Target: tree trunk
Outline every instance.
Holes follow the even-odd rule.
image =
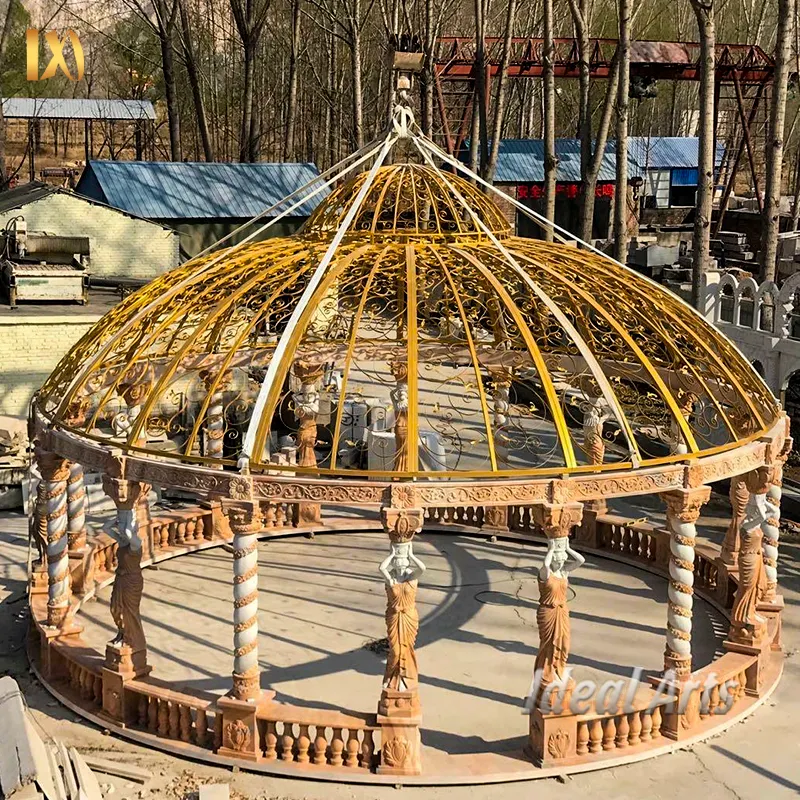
[[[507,73],[510,57],[511,44],[516,16],[517,0],[508,0],[508,4],[504,34],[502,55],[498,75],[497,93],[495,103],[491,147],[486,172],[485,179],[492,183],[498,160],[506,102],[507,86],[508,82]]]
[[[554,223],[555,218],[556,180],[558,162],[555,145],[555,90],[554,67],[553,18],[553,0],[543,0],[543,14],[544,42],[543,59],[544,63],[543,80],[543,117],[544,139],[544,213],[547,219]],[[549,242],[553,242],[553,229],[548,227],[545,231],[545,239]]]
[[[715,25],[713,0],[691,0],[699,29],[701,74],[699,98],[698,186],[693,237],[693,263],[692,301],[695,308],[700,308],[704,283],[710,260],[710,229],[712,214],[714,171],[714,129],[715,107]]]
[[[298,97],[298,58],[300,47],[301,25],[300,0],[292,0],[292,32],[289,69],[289,88],[286,127],[283,152],[283,160],[297,159],[295,137]]]
[[[7,188],[8,182],[6,163],[6,150],[5,146],[6,132],[6,126],[3,114],[2,103],[0,101],[0,191],[4,191]],[[12,15],[12,1],[8,0],[8,2],[3,20],[3,26],[0,32],[0,76],[2,76],[2,69],[5,63],[5,54],[11,25]],[[0,98],[3,97],[3,87],[0,85]]]
[[[243,72],[242,117],[240,135],[240,148],[239,161],[245,163],[252,161],[252,152],[253,108],[254,78],[253,74],[254,50],[252,42],[249,38],[243,42],[244,55]]]
[[[776,274],[777,250],[779,229],[785,118],[791,49],[790,45],[796,16],[796,0],[778,0],[778,18],[775,53],[775,69],[769,127],[769,139],[766,151],[766,173],[761,246],[761,261],[763,279],[774,281]]]
[[[570,0],[570,4],[578,49],[579,73],[579,95],[578,136],[580,140],[582,190],[580,198],[580,212],[579,237],[585,241],[591,238],[591,233],[594,205],[594,187],[588,185],[592,159],[592,117],[590,105],[590,46],[588,22],[588,0]]]
[[[159,31],[159,37],[162,59],[162,69],[165,87],[165,93],[167,109],[169,138],[170,142],[170,156],[172,161],[180,161],[182,157],[181,152],[180,118],[176,84],[176,78],[173,47],[171,39],[171,32],[170,27]]]
[[[425,57],[423,77],[424,82],[423,89],[424,93],[423,98],[424,111],[422,123],[423,133],[428,137],[432,137],[433,133],[435,73],[434,56],[433,52],[435,45],[433,15],[433,0],[425,0]]]
[[[477,132],[475,123],[473,127],[473,133],[477,133],[477,137],[479,145],[479,174],[485,178],[488,162],[488,117],[487,78],[485,44],[485,0],[475,0],[475,24],[476,28],[475,45],[475,100],[477,104]]]
[[[182,44],[193,101],[201,143],[205,160],[210,163],[214,161],[214,152],[209,131],[200,82],[200,78],[192,42],[192,34],[185,6],[185,0],[178,0],[182,31]]]
[[[623,263],[627,262],[628,238],[628,131],[630,51],[631,0],[619,0],[619,38],[618,49],[619,75],[617,97],[616,142],[616,185],[614,201],[614,258]]]

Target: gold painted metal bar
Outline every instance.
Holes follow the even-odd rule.
[[[345,358],[341,385],[333,435],[331,463],[331,471],[335,470],[341,429],[341,424],[344,408],[344,402],[352,364],[355,345],[358,337],[358,332],[365,307],[368,300],[374,278],[385,255],[391,250],[391,245],[387,245],[379,255],[369,274],[353,319],[347,353]]]
[[[487,436],[491,468],[493,472],[498,471],[494,435],[493,421],[490,417],[489,410],[478,357],[468,319],[458,292],[450,272],[441,256],[435,249],[431,248],[431,252],[437,260],[449,285],[456,303],[464,329],[475,375]]]
[[[480,260],[462,248],[452,247],[451,249],[470,262],[484,277],[502,301],[513,318],[530,353],[540,378],[563,454],[566,468],[576,467],[577,463],[564,413],[539,347],[530,332],[523,316],[505,288]]]
[[[405,248],[406,272],[407,319],[406,332],[408,379],[408,424],[407,437],[408,471],[415,474],[418,470],[419,428],[418,361],[417,291],[417,284],[415,250],[413,245],[407,244]]]

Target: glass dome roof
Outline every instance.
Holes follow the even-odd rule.
[[[431,167],[403,164],[379,168],[339,243],[333,241],[366,178],[364,173],[334,189],[297,235],[241,246],[188,263],[147,284],[104,316],[63,359],[37,396],[36,405],[46,421],[101,443],[158,458],[235,469],[244,448],[253,471],[285,471],[293,449],[312,430],[294,474],[438,479],[559,475],[576,471],[645,467],[732,448],[767,431],[778,420],[778,403],[745,359],[725,337],[673,294],[608,258],[565,245],[515,237],[501,209],[470,182]],[[602,463],[592,453],[582,425],[589,416],[605,421]]]

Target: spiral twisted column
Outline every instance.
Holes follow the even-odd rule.
[[[705,486],[693,489],[678,489],[662,495],[667,507],[667,524],[670,535],[670,547],[667,628],[664,671],[673,671],[679,681],[691,675],[692,662],[691,642],[696,528],[695,524],[700,515],[702,507],[710,497],[710,487]]]
[[[241,503],[229,508],[230,525],[233,533],[234,633],[233,698],[240,700],[254,700],[260,696],[260,677],[258,661],[258,544],[257,535],[262,526],[259,507],[254,503]]]
[[[70,472],[70,462],[55,453],[37,450],[36,455],[42,477],[46,524],[48,584],[47,625],[62,629],[69,609],[70,599],[70,586],[67,530],[68,526],[67,507],[67,483]]]
[[[780,454],[774,464],[765,503],[766,517],[762,524],[763,539],[762,544],[765,580],[761,601],[765,603],[771,603],[776,599],[777,591],[777,567],[781,509],[783,467],[792,447],[792,439],[788,438]]]
[[[677,419],[672,418],[670,425],[669,445],[671,454],[684,454],[688,452],[688,447]],[[696,403],[698,399],[696,395],[690,392],[685,392],[681,390],[678,394],[680,412],[688,423],[689,422]]]
[[[225,413],[224,392],[229,389],[232,381],[232,375],[226,371],[222,376],[218,376],[217,371],[204,371],[201,375],[206,391],[210,395],[205,419],[204,436],[204,453],[206,457],[213,459],[223,459],[225,427]]]
[[[86,491],[84,483],[84,471],[81,463],[73,462],[69,469],[69,476],[67,482],[68,546],[69,551],[82,551],[86,545]]]

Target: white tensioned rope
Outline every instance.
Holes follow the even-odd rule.
[[[318,288],[340,243],[352,223],[390,150],[400,136],[407,135],[396,131],[394,127],[392,131],[388,134],[376,159],[354,200],[344,217],[295,307],[277,344],[255,402],[243,443],[240,460],[240,470],[248,471],[257,433],[269,394],[280,370],[299,320]]]
[[[629,273],[665,291],[664,287],[651,278],[636,271],[568,231],[511,196],[506,194],[471,170],[467,165],[452,157],[438,146],[434,141],[426,137],[419,126],[415,125],[415,134],[437,157],[457,170],[511,204],[540,227],[551,229],[558,240],[563,243],[576,242],[586,249],[617,265]],[[732,341],[728,340],[733,349],[740,354],[747,363],[752,373],[771,396],[772,392],[765,380],[754,368],[738,346]],[[678,295],[671,292],[674,299],[694,315],[707,322],[704,315]]]
[[[220,261],[230,256],[244,245],[311,199],[370,159],[381,149],[385,140],[381,140],[377,145],[369,144],[351,156],[339,162],[306,186],[312,185],[315,181],[322,181],[324,176],[328,176],[317,188],[306,194],[285,210],[254,231],[244,239],[233,246],[220,252],[217,256],[159,296],[156,302],[163,303],[168,301],[193,282],[197,280]],[[64,393],[58,412],[71,400],[72,393],[81,383],[86,375],[97,366],[107,354],[116,341],[142,319],[152,309],[152,303],[149,303],[127,321],[120,329],[83,367],[72,379]],[[345,167],[340,166],[359,155],[355,161]],[[274,208],[281,205],[286,201],[280,201]],[[262,215],[269,212],[269,208]]]
[[[600,365],[593,353],[579,333],[555,303],[521,267],[511,253],[498,239],[474,211],[463,196],[444,174],[440,173],[442,179],[456,198],[467,211],[475,223],[489,238],[506,260],[511,268],[536,295],[554,316],[565,331],[572,339],[585,361],[626,438],[629,454],[635,468],[640,462],[640,456],[634,437],[617,398]],[[412,135],[412,140],[420,153],[429,165],[436,169],[430,154],[421,146],[416,135]]]

